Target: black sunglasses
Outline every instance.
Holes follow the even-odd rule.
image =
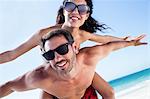
[[[53,60],[55,57],[55,52],[56,52],[61,55],[64,55],[68,53],[69,49],[68,50],[68,45],[71,45],[72,43],[71,41],[70,43],[66,43],[59,46],[55,49],[54,50],[50,50],[46,52],[43,54],[41,55],[47,60]]]
[[[71,2],[65,2],[63,6],[66,11],[71,12],[75,10],[77,7],[79,14],[81,14],[82,15],[87,13],[87,11],[88,13],[90,9],[89,6],[85,5],[86,4],[76,5],[75,3]]]

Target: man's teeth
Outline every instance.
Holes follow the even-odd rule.
[[[61,67],[65,65],[66,64],[66,60],[65,62],[58,63],[57,65]]]

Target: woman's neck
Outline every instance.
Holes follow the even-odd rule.
[[[62,27],[62,29],[66,29],[67,30],[71,33],[73,37],[75,42],[76,42],[77,46],[78,49],[80,47],[80,43],[84,41],[82,39],[80,36],[81,30],[79,30],[79,27],[70,27],[66,24],[63,24]]]

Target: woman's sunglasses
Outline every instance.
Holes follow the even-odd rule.
[[[86,4],[76,5],[75,3],[71,2],[65,2],[63,7],[64,7],[65,10],[69,12],[73,12],[77,7],[79,14],[81,14],[82,15],[87,13],[87,11],[88,13],[90,9],[89,6],[85,5]]]
[[[68,45],[71,45],[73,43],[67,43],[60,45],[60,46],[53,50],[50,50],[46,52],[43,54],[41,55],[47,60],[53,60],[55,57],[55,52],[56,52],[61,55],[64,55],[68,53],[69,49],[68,50]]]

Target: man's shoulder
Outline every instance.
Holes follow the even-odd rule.
[[[27,73],[29,74],[27,74],[29,78],[30,76],[31,82],[41,81],[47,78],[48,76],[48,74],[45,68],[46,68],[45,65],[40,65],[39,67],[29,72]]]
[[[78,58],[78,59],[82,60],[83,64],[90,66],[95,66],[96,62],[97,64],[98,58],[99,57],[102,55],[100,54],[101,52],[101,50],[97,51],[97,47],[101,47],[99,45],[95,45],[93,46],[85,47],[81,49],[80,50],[77,56]]]
[[[80,62],[84,63],[83,64],[87,63],[88,59],[90,58],[90,54],[89,53],[90,47],[83,47],[85,48],[81,48],[78,53],[77,55],[77,59],[81,61]]]
[[[81,54],[85,55],[89,55],[89,53],[92,49],[93,51],[93,48],[97,45],[92,46],[84,47],[80,49],[78,54],[80,55]]]

